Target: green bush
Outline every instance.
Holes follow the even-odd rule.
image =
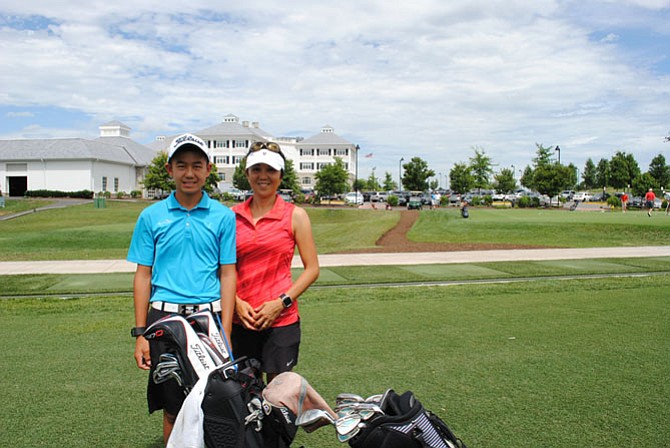
[[[609,205],[611,207],[620,207],[621,205],[621,201],[618,197],[614,196],[610,196],[607,200],[607,205]]]
[[[389,195],[387,198],[387,202],[390,206],[394,207],[398,205],[399,199],[397,196],[393,195]]]
[[[116,198],[119,199],[123,199],[126,195],[126,193],[122,191],[120,191],[116,193]]]
[[[130,197],[134,199],[140,198],[142,196],[142,192],[139,190],[134,190],[130,192]]]
[[[485,195],[483,198],[483,203],[487,206],[491,206],[493,202],[492,196],[490,195]]]
[[[72,198],[93,199],[93,192],[86,190],[75,191],[71,192],[55,190],[50,190],[43,189],[39,190],[29,190],[24,193],[24,196],[30,198]]]
[[[220,194],[219,200],[222,202],[235,202],[235,198],[233,194],[229,192],[224,192]]]
[[[531,207],[531,198],[530,198],[526,196],[522,196],[518,201],[518,207],[521,208],[527,208]]]

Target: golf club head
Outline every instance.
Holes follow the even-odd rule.
[[[310,433],[324,426],[330,425],[334,425],[335,421],[331,415],[327,411],[320,409],[309,409],[298,416],[294,425],[304,428],[305,432]]]
[[[359,433],[361,429],[365,427],[365,424],[361,423],[359,423],[351,429],[348,433],[344,434],[340,434],[340,433],[337,434],[338,440],[339,442],[344,443],[348,441]]]
[[[356,415],[347,415],[337,419],[335,422],[336,430],[339,435],[344,435],[349,433],[360,424],[362,420],[360,416]]]

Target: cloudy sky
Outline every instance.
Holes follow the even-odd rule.
[[[341,0],[337,2],[248,0],[244,2],[213,0],[122,0],[18,1],[0,0],[0,139],[73,137],[96,138],[99,125],[115,118],[130,126],[134,140],[148,144],[158,135],[198,130],[218,123],[231,112],[243,120],[258,121],[263,129],[276,136],[312,136],[329,124],[338,135],[361,146],[361,153],[374,156],[361,159],[360,177],[365,177],[374,166],[378,175],[388,170],[396,179],[400,158],[422,157],[437,172],[446,175],[455,162],[467,162],[477,148],[483,149],[498,169],[514,165],[517,172],[531,162],[538,144],[560,147],[561,161],[582,167],[587,159],[610,158],[617,150],[633,154],[645,172],[652,158],[662,152],[670,162],[670,144],[663,141],[670,132],[670,0],[495,0],[390,2],[386,0]]]

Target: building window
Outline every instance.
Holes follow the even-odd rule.
[[[226,143],[228,143],[225,141],[215,141],[215,148],[223,148],[227,147]]]
[[[324,167],[328,165],[330,165],[330,163],[325,163],[325,162],[323,163],[317,163],[317,170],[321,170]]]
[[[309,177],[304,177],[301,179],[301,183],[304,185],[311,185],[312,181],[313,180]]]
[[[102,192],[107,191],[107,178],[108,177],[104,176],[102,178]]]
[[[220,180],[225,182],[226,180],[226,173],[222,171],[220,171],[218,172],[220,179]]]
[[[335,153],[336,155],[337,156],[348,156],[349,154],[348,148],[344,148],[346,149],[336,149]]]
[[[300,155],[303,156],[314,156],[314,149],[301,149],[300,151]]]
[[[314,168],[314,163],[301,163],[300,165],[300,169],[303,170],[313,170]]]
[[[119,178],[115,177],[114,180],[114,192],[118,192],[119,190]]]
[[[244,157],[245,156],[232,156],[232,164],[237,165]]]
[[[318,149],[317,151],[317,155],[320,156],[329,156],[333,153],[331,153],[331,149]]]
[[[246,148],[247,146],[247,141],[245,140],[235,140],[234,143],[234,148]]]
[[[214,163],[217,164],[229,164],[229,156],[215,156],[214,159]]]

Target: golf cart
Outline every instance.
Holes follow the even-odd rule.
[[[411,196],[407,204],[407,209],[410,210],[414,209],[418,210],[422,210],[423,203],[422,202],[422,198],[419,196]]]

